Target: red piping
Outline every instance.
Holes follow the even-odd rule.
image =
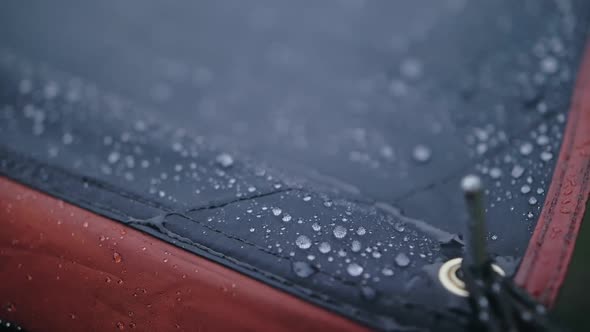
[[[520,267],[515,277],[516,283],[522,287],[544,304],[551,306],[556,299],[559,289],[564,281],[573,252],[590,193],[590,46],[588,46],[579,71],[560,153],[543,209]]]

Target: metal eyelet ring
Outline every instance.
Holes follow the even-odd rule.
[[[464,297],[468,297],[469,293],[465,287],[465,282],[458,277],[457,272],[459,271],[463,258],[454,258],[444,263],[439,270],[438,276],[441,283],[448,291],[456,295]],[[492,264],[492,267],[495,272],[502,276],[505,276],[505,272],[496,264]]]

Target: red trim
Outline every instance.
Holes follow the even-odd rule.
[[[586,51],[579,73],[560,153],[549,190],[538,222],[520,267],[515,277],[516,282],[544,304],[551,306],[555,300],[566,275],[568,266],[572,256],[576,240],[585,211],[587,201],[590,195],[590,45]]]
[[[0,177],[0,293],[1,317],[22,324],[25,329],[32,331],[104,331],[118,329],[145,331],[230,331],[239,330],[262,331],[360,331],[364,328],[344,318],[226,268],[123,225],[30,189]]]

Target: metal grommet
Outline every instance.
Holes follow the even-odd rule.
[[[454,258],[444,263],[439,270],[439,279],[442,285],[450,292],[456,295],[460,296],[465,297],[469,296],[469,292],[466,290],[464,281],[460,279],[457,273],[461,267],[462,258]],[[492,264],[492,267],[495,272],[502,276],[505,276],[505,272],[496,264]]]

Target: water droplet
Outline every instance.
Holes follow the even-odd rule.
[[[409,265],[410,264],[410,260],[408,256],[404,253],[400,253],[395,257],[395,261],[397,265],[401,267],[405,267]]]
[[[529,219],[533,219],[534,215],[532,212],[530,212],[527,214],[527,218]]]
[[[114,252],[113,254],[113,258],[115,263],[120,263],[122,261],[122,257],[118,252]]]
[[[304,198],[303,196],[303,201],[307,201],[306,202],[311,200],[311,196],[305,196]]]
[[[230,154],[226,153],[222,153],[218,155],[217,155],[216,159],[215,159],[218,164],[224,168],[228,168],[232,166],[234,164],[234,160],[232,156]]]
[[[516,179],[521,177],[523,174],[525,170],[522,166],[518,165],[515,165],[512,170],[511,172],[511,176]]]
[[[375,299],[377,295],[377,292],[372,288],[368,286],[361,286],[360,291],[361,289],[361,296],[366,300],[367,300],[371,301]]]
[[[247,188],[248,192],[252,192],[256,191],[256,187],[252,186],[251,186]]]
[[[537,111],[541,114],[543,114],[547,113],[548,107],[546,103],[542,101],[538,103],[536,109],[537,107]]]
[[[502,174],[502,172],[500,168],[495,167],[491,169],[490,168],[489,174],[491,178],[496,179],[500,178]]]
[[[272,211],[273,215],[278,216],[282,213],[282,210],[279,208],[273,208]]]
[[[391,276],[395,273],[394,272],[392,269],[388,268],[383,268],[382,270],[382,274],[386,276]]]
[[[387,159],[393,159],[394,157],[394,151],[392,147],[388,146],[383,146],[382,148],[381,146],[380,152],[381,156],[382,156]]]
[[[520,147],[520,153],[525,156],[531,154],[533,150],[533,146],[532,144],[527,142],[528,143],[523,143]]]
[[[553,158],[553,154],[552,153],[547,151],[543,151],[540,155],[541,160],[546,162],[551,160]]]
[[[300,235],[296,240],[296,245],[301,249],[307,249],[311,247],[311,241],[308,237],[304,235]]]
[[[287,222],[288,222],[292,219],[291,215],[287,214],[284,214],[283,219],[282,217],[282,221]]]
[[[334,228],[333,233],[333,234],[336,238],[341,239],[345,237],[347,233],[347,229],[342,226],[338,225]]]
[[[321,253],[325,254],[330,252],[331,251],[331,247],[329,243],[325,242],[322,242],[319,246],[318,248]]]
[[[292,264],[292,268],[294,272],[298,277],[305,278],[309,277],[315,273],[316,269],[308,263],[306,262],[301,261],[297,261]]]
[[[360,236],[365,235],[366,233],[366,229],[364,227],[360,226],[357,230],[357,234]]]
[[[363,271],[363,267],[359,265],[356,263],[352,263],[347,266],[347,271],[351,276],[355,277],[361,275]]]
[[[321,224],[320,226],[317,222],[313,224],[312,225],[312,229],[315,231],[320,231],[321,229]]]
[[[107,159],[108,159],[108,162],[112,164],[116,163],[120,158],[120,154],[118,152],[114,151],[110,153]]]
[[[64,145],[68,145],[72,143],[73,141],[73,136],[69,133],[65,133],[62,138],[62,141]]]
[[[522,194],[527,194],[531,191],[531,187],[530,186],[525,184],[525,185],[522,186],[520,190]]]
[[[547,74],[553,74],[557,72],[559,65],[559,64],[556,58],[552,56],[547,56],[541,60],[541,65],[540,63],[541,69],[542,71]]]
[[[530,205],[536,205],[538,201],[536,197],[532,196],[531,196],[528,201]]]
[[[538,145],[542,145],[540,146],[547,145],[549,142],[549,137],[545,135],[542,135],[538,136],[536,141]]]
[[[401,64],[400,65],[400,71],[403,76],[410,79],[415,79],[419,78],[422,74],[423,68],[422,64],[418,59],[412,58],[408,58],[404,60],[403,60]]]
[[[362,246],[360,241],[357,240],[353,240],[351,244],[351,250],[354,252],[359,252],[361,250]]]
[[[396,222],[394,226],[394,229],[399,232],[401,233],[405,231],[405,226],[404,224],[400,222]]]
[[[422,163],[425,163],[429,161],[431,157],[431,152],[430,148],[424,145],[416,145],[413,150],[412,155],[415,161]]]
[[[12,303],[9,302],[6,306],[7,307],[5,307],[8,312],[16,312],[16,306]]]
[[[494,234],[494,235],[491,236],[491,239],[495,241],[496,240],[498,239],[498,236]]]

